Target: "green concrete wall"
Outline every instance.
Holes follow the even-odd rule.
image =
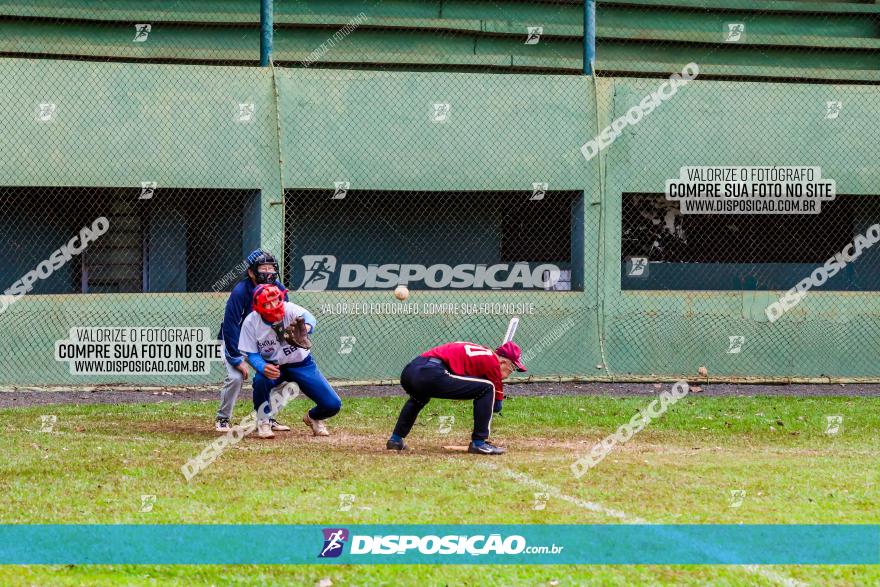
[[[729,0],[723,3],[700,0],[598,0],[596,71],[652,73],[668,72],[673,64],[689,61],[698,53],[705,74],[789,77],[806,79],[878,81],[880,74],[878,15],[880,4],[862,1]],[[583,3],[569,0],[538,2],[519,0],[388,0],[372,4],[347,0],[275,0],[274,62],[295,65],[304,60],[340,28],[362,13],[365,17],[356,31],[338,42],[321,60],[339,65],[371,63],[386,66],[507,69],[578,72],[583,70]],[[91,58],[253,64],[259,60],[259,4],[248,0],[181,0],[173,3],[141,0],[115,0],[98,8],[88,1],[0,0],[0,53],[12,55],[86,56]],[[738,43],[724,43],[723,31],[729,22],[745,23],[747,35]],[[133,43],[133,23],[151,23],[149,42]],[[527,27],[543,26],[541,42],[525,46]]]
[[[0,59],[0,79],[17,79],[0,102],[0,186],[96,186],[135,187],[147,179],[169,188],[237,188],[261,191],[259,213],[263,244],[280,251],[283,189],[332,188],[334,180],[349,180],[353,189],[450,190],[522,190],[541,180],[557,190],[584,190],[584,292],[418,292],[418,302],[533,302],[534,313],[524,316],[517,339],[525,349],[542,348],[529,362],[534,376],[614,376],[693,373],[700,364],[723,376],[880,376],[876,360],[879,305],[874,294],[816,292],[780,323],[768,325],[762,311],[771,292],[641,292],[620,290],[620,193],[662,192],[664,179],[676,176],[680,165],[821,164],[825,175],[836,178],[839,193],[875,196],[880,182],[880,153],[875,134],[880,105],[873,87],[696,81],[621,138],[601,156],[587,163],[578,150],[586,140],[657,86],[658,80],[630,78],[593,79],[577,76],[291,70],[268,69],[171,65],[142,65]],[[52,346],[70,327],[87,325],[220,326],[224,294],[30,295],[0,315],[0,327],[11,350],[0,355],[0,382],[8,384],[93,383],[117,382],[198,384],[223,378],[218,364],[211,377],[94,377],[74,379],[52,356]],[[391,301],[388,292],[316,292],[296,294],[295,300],[318,314],[315,355],[327,374],[336,379],[391,379],[416,352],[442,341],[468,338],[491,344],[505,331],[507,316],[321,316],[321,303]],[[843,99],[848,115],[835,126],[823,118],[825,100]],[[756,344],[737,356],[725,354],[728,334],[744,335]],[[48,125],[37,122],[36,105],[46,99],[58,104],[58,118]],[[430,123],[431,103],[451,103],[450,121],[442,125]],[[240,102],[256,103],[255,121],[245,126],[234,119]],[[357,352],[338,354],[340,336],[358,336]],[[557,339],[547,341],[557,324],[566,327]]]
[[[620,194],[627,192],[662,193],[665,179],[677,177],[679,168],[686,165],[821,165],[823,176],[837,180],[837,193],[876,198],[880,192],[880,146],[875,138],[880,108],[876,87],[862,86],[697,81],[688,86],[639,125],[626,131],[605,154],[605,216],[604,321],[609,367],[615,372],[640,373],[648,363],[656,373],[694,373],[699,366],[707,365],[713,374],[737,374],[769,377],[784,375],[815,377],[844,374],[856,377],[878,376],[880,300],[876,294],[814,291],[785,319],[770,325],[762,310],[778,295],[773,292],[655,292],[621,291],[620,263],[611,263],[620,241]],[[600,80],[597,89],[603,115],[609,120],[620,116],[657,85],[654,80]],[[827,100],[841,100],[851,114],[841,119],[824,119]],[[729,335],[746,336],[747,353],[727,354]]]

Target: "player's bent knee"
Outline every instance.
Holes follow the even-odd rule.
[[[329,413],[328,417],[337,414],[341,410],[342,404],[342,400],[337,397],[333,398],[329,398],[324,402],[322,402],[322,409]]]
[[[260,389],[271,390],[274,386],[274,382],[261,374],[258,373],[253,379],[252,385],[255,390]]]

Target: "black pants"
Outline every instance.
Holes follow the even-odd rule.
[[[473,400],[474,408],[474,426],[472,440],[487,440],[489,436],[495,396],[494,385],[486,379],[451,374],[444,363],[438,359],[431,359],[419,356],[412,361],[404,368],[401,377],[401,385],[410,397],[403,407],[393,433],[403,438],[408,435],[419,413],[429,402],[432,398],[460,400]]]

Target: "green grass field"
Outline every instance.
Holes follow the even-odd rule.
[[[443,446],[468,442],[470,403],[434,401],[425,410],[409,440],[413,450],[400,455],[386,451],[383,445],[401,404],[402,398],[349,399],[331,424],[331,438],[312,438],[298,420],[310,402],[295,399],[280,417],[295,429],[268,442],[247,438],[187,484],[179,467],[217,437],[209,429],[214,403],[194,402],[129,405],[46,406],[0,410],[0,492],[0,523],[258,523],[335,525],[385,523],[615,523],[642,520],[651,523],[879,523],[880,398],[715,398],[690,395],[578,480],[568,466],[648,403],[651,398],[555,397],[515,397],[505,401],[505,413],[493,421],[493,438],[510,450],[506,456],[484,457],[446,451]],[[0,567],[0,585],[315,585],[324,578],[336,585],[786,585],[880,584],[880,568],[813,566],[736,567],[732,566],[376,566],[64,566]],[[826,415],[842,415],[844,424],[839,434],[826,434]],[[439,434],[439,416],[456,416],[451,433]],[[41,414],[57,416],[52,432],[41,432]],[[340,493],[355,495],[349,511],[340,511]],[[552,491],[542,510],[536,508],[535,492]],[[142,512],[142,495],[156,495],[152,511]],[[741,504],[732,503],[733,490],[745,490]],[[236,415],[245,416],[249,402],[241,401]]]

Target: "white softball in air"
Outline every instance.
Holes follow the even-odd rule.
[[[409,298],[409,290],[407,286],[403,285],[398,285],[394,291],[394,296],[399,300],[403,301]]]

